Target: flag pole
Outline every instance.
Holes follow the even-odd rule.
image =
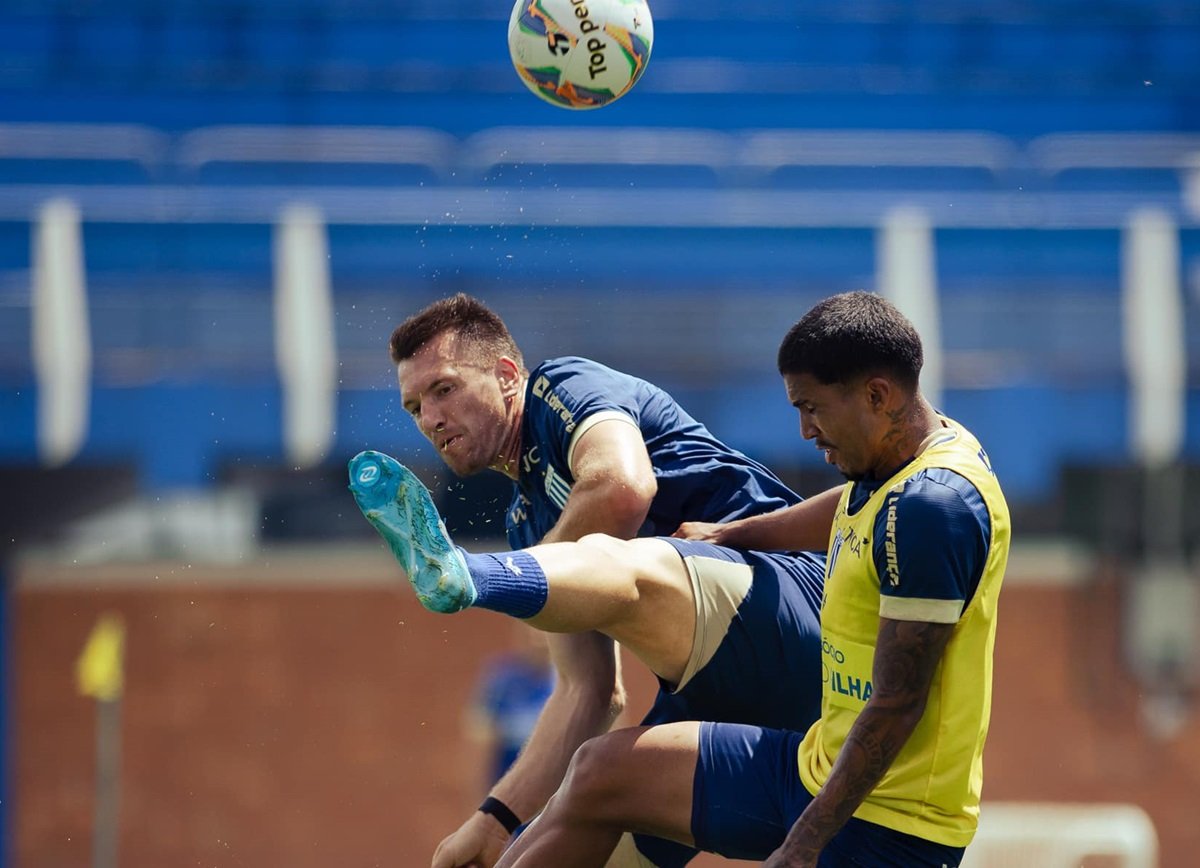
[[[96,732],[96,756],[92,868],[117,868],[119,817],[121,733],[120,727],[124,672],[124,626],[119,616],[108,614],[101,617],[91,632],[77,665],[76,677],[80,693],[97,699]]]

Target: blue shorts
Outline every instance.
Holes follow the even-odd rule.
[[[808,553],[765,553],[729,549],[701,542],[667,539],[685,559],[698,558],[744,564],[751,569],[752,582],[713,655],[680,690],[674,691],[669,684],[662,683],[654,704],[642,722],[647,725],[681,721],[718,721],[805,732],[820,714],[821,676],[819,611],[824,579],[825,557]],[[680,868],[698,852],[681,844],[635,835],[638,850],[659,868]]]
[[[732,858],[762,861],[781,845],[787,833],[812,798],[799,778],[797,750],[804,734],[800,732],[764,729],[756,726],[703,723],[700,732],[700,750],[693,787],[692,832],[699,848]],[[820,868],[957,868],[965,848],[949,847],[858,819],[853,817],[826,846],[818,862]]]

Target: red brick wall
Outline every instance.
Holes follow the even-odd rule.
[[[1183,728],[1169,738],[1153,737],[1142,716],[1143,690],[1122,665],[1120,647],[1121,593],[1112,579],[1095,585],[1070,588],[1013,587],[1002,592],[991,731],[985,757],[985,800],[1042,800],[1128,802],[1143,806],[1157,826],[1162,868],[1188,868],[1197,864],[1200,840],[1200,707],[1193,705]]]
[[[482,611],[441,618],[420,610],[410,594],[363,581],[376,567],[310,560],[259,568],[205,573],[180,567],[118,570],[60,587],[42,580],[21,582],[14,596],[14,863],[30,868],[88,864],[93,790],[95,704],[74,690],[73,665],[99,613],[115,610],[125,618],[128,635],[127,687],[123,707],[123,782],[120,834],[121,868],[177,866],[376,866],[424,868],[436,843],[477,803],[480,756],[462,736],[462,709],[484,656],[512,635],[502,618]],[[1149,810],[1161,834],[1164,868],[1191,866],[1200,847],[1200,724],[1194,719],[1171,741],[1154,741],[1139,723],[1138,688],[1122,673],[1117,654],[1117,593],[1109,586],[1089,589],[1011,587],[1005,591],[996,665],[996,698],[987,758],[985,798],[1130,801]],[[647,705],[652,681],[635,662],[626,666],[636,712]],[[309,575],[348,574],[348,587],[303,583]],[[116,590],[108,581],[125,574],[139,582]]]

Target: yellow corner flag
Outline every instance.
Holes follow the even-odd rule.
[[[81,694],[92,696],[99,700],[110,701],[120,697],[123,685],[124,625],[119,616],[109,614],[101,616],[91,633],[76,666],[76,683]]]

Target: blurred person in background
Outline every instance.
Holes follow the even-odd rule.
[[[721,522],[778,510],[803,500],[766,468],[718,440],[664,391],[644,381],[580,357],[552,358],[529,371],[505,323],[479,300],[460,294],[432,303],[396,328],[389,341],[404,407],[444,461],[460,477],[493,469],[514,481],[514,495],[506,517],[507,541],[515,549],[602,533],[621,539],[670,534],[685,520]],[[475,813],[440,844],[433,861],[435,868],[494,865],[514,830],[537,814],[562,781],[572,754],[583,741],[610,729],[625,703],[614,634],[659,676],[660,690],[644,723],[711,717],[804,729],[817,716],[819,691],[818,607],[824,570],[824,556],[804,552],[788,558],[763,558],[761,563],[712,564],[653,592],[618,586],[599,568],[577,602],[575,624],[550,626],[549,646],[558,679],[525,750]],[[395,486],[398,463],[378,453],[364,453],[351,464],[351,486],[364,512],[393,509],[395,489],[376,504],[381,474]],[[668,842],[642,837],[621,842],[627,864],[684,865],[696,851]],[[761,656],[766,662],[754,678],[780,682],[763,692],[736,665],[741,655]],[[517,592],[500,604],[510,615],[529,617]],[[407,569],[406,558],[385,526],[372,519]],[[616,614],[611,605],[621,593],[634,605]],[[821,551],[828,540],[820,537],[806,547]]]
[[[554,685],[555,678],[545,635],[518,622],[514,625],[512,648],[486,660],[467,718],[468,736],[484,747],[487,760],[482,788],[485,793],[501,779],[515,761],[530,736]]]

